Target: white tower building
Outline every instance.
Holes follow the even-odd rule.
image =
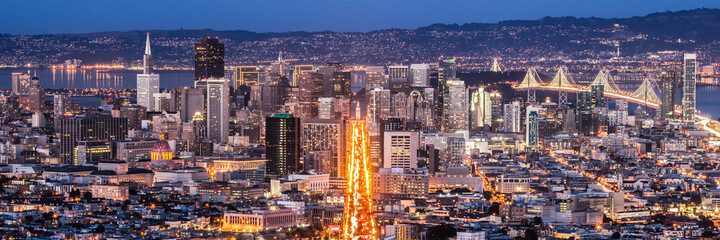
[[[159,93],[159,74],[153,74],[152,59],[150,45],[149,32],[147,35],[145,53],[143,59],[143,73],[137,75],[137,104],[147,108],[149,110],[155,109],[153,96],[155,93]]]

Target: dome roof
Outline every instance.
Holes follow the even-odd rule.
[[[155,142],[153,146],[152,152],[172,152],[172,151],[168,142],[164,140],[160,140],[156,142]]]

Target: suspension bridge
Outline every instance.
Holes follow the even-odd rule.
[[[534,68],[529,68],[522,82],[513,87],[519,91],[527,91],[527,102],[536,102],[535,93],[536,90],[547,90],[558,91],[558,105],[568,105],[567,92],[576,92],[580,90],[590,88],[590,86],[584,86],[575,83],[567,73],[567,68],[561,67],[549,83],[543,83],[540,78],[537,72]],[[600,70],[590,85],[602,84],[604,89],[604,96],[618,99],[625,99],[631,102],[652,108],[657,108],[662,104],[661,100],[658,96],[656,90],[659,89],[653,78],[646,78],[640,86],[633,92],[624,91],[618,88],[608,70]]]
[[[604,96],[617,99],[625,99],[630,102],[656,109],[662,105],[661,99],[657,96],[658,87],[654,78],[646,78],[640,86],[633,92],[624,91],[618,88],[608,70],[600,70],[589,87],[574,83],[568,75],[566,67],[561,67],[550,82],[546,84],[541,81],[537,71],[533,68],[529,68],[522,82],[513,88],[519,91],[527,91],[527,102],[536,102],[535,95],[535,90],[553,90],[558,91],[558,103],[562,106],[567,105],[567,92],[576,92],[583,89],[587,89],[594,84],[602,84],[604,89]],[[714,121],[715,125],[720,125],[718,122],[707,117],[696,114],[696,123],[715,136],[720,138],[720,129],[713,128],[710,123]],[[681,111],[677,106],[675,111]]]

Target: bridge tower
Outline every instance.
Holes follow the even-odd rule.
[[[531,67],[530,69],[529,67],[523,80],[518,86],[518,88],[526,88],[527,92],[527,103],[532,103],[536,102],[536,88],[542,87],[542,86],[538,80],[540,79],[535,69]]]
[[[569,89],[574,88],[574,85],[567,75],[567,68],[563,66],[563,67],[559,68],[556,74],[551,82],[547,86],[551,88],[557,88],[559,96],[558,97],[558,106],[562,107],[568,104],[567,96],[567,92],[561,90],[565,89]]]

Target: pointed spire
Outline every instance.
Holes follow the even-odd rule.
[[[282,62],[282,51],[279,51],[278,62]]]
[[[501,68],[500,68],[497,58],[493,58],[493,64],[490,71],[495,72],[502,72]]]
[[[150,40],[149,36],[149,32],[147,33],[146,44],[145,55],[151,55]]]
[[[147,34],[146,42],[146,46],[145,53],[143,57],[143,74],[152,74],[153,70],[152,63],[152,58],[150,44],[149,31]]]

